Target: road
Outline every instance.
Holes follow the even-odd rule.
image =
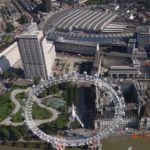
[[[17,99],[16,100],[16,95],[23,92],[27,93],[32,89],[30,88],[26,89],[17,89],[13,91],[12,92],[10,96],[11,101],[15,104],[15,108],[14,109],[8,117],[6,118],[1,122],[0,123],[1,124],[6,125],[19,126],[25,124],[25,121],[16,123],[11,121],[11,116],[15,114],[20,110],[21,106]],[[42,120],[35,120],[35,122],[37,125],[38,127],[41,124],[49,122],[51,122],[57,118],[60,113],[61,112],[59,112],[56,110],[50,107],[46,107],[48,106],[42,104],[41,101],[42,100],[35,97],[33,97],[33,101],[34,101],[41,107],[48,110],[53,114],[51,118]]]

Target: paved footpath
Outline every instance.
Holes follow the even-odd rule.
[[[27,93],[33,89],[29,88],[26,88],[28,89],[17,89],[13,91],[12,92],[10,96],[11,101],[15,104],[15,108],[14,109],[8,117],[6,118],[1,122],[0,123],[1,124],[6,125],[19,126],[25,124],[25,121],[16,123],[11,121],[11,116],[15,114],[21,109],[21,105],[20,104],[16,98],[16,95],[23,92]],[[35,122],[37,125],[38,127],[41,124],[49,122],[51,122],[57,118],[60,113],[61,112],[59,112],[56,110],[50,107],[46,107],[48,106],[42,104],[41,101],[42,100],[36,97],[34,97],[33,100],[34,101],[41,107],[50,111],[51,113],[52,111],[52,117],[48,119],[40,120],[35,120]]]

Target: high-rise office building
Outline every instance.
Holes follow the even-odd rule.
[[[141,26],[143,27],[139,27],[138,30],[138,40],[137,38],[138,42],[138,46],[140,49],[144,49],[145,47],[146,46],[150,44],[150,26]]]
[[[29,31],[22,34],[20,36],[18,39],[18,44],[22,62],[24,70],[25,76],[28,79],[40,79],[40,78],[44,79],[48,79],[48,78],[51,74],[51,69],[54,61],[56,57],[55,48],[55,47],[53,43],[46,40],[46,38],[44,38],[43,33],[44,32],[36,30],[34,31]],[[32,27],[31,29],[33,29]]]
[[[43,7],[46,12],[50,12],[51,10],[51,0],[42,0]]]

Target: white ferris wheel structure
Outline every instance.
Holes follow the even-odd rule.
[[[116,130],[119,126],[119,123],[123,121],[123,117],[125,116],[124,108],[125,108],[124,98],[117,93],[119,92],[115,90],[115,85],[110,82],[106,79],[105,79],[96,75],[92,75],[94,76],[88,75],[85,71],[83,74],[79,74],[74,72],[71,74],[65,74],[61,76],[57,77],[51,77],[47,80],[42,80],[39,85],[33,87],[32,91],[29,93],[26,101],[25,110],[25,117],[28,128],[37,136],[41,139],[49,143],[51,143],[54,148],[58,150],[62,150],[66,147],[72,147],[88,145],[91,149],[100,143],[100,140],[106,138],[112,133],[116,132]],[[88,83],[93,84],[97,87],[105,89],[107,91],[109,91],[110,95],[110,99],[113,101],[115,110],[113,121],[112,121],[110,126],[90,137],[85,138],[81,139],[67,139],[63,137],[59,137],[51,135],[49,135],[45,133],[41,130],[39,128],[34,121],[32,117],[32,113],[33,97],[37,97],[42,91],[51,86],[62,83],[69,82],[77,82],[79,81],[83,81]],[[72,117],[78,121],[82,127],[84,129],[84,125],[77,114],[75,110],[74,105],[72,105]]]

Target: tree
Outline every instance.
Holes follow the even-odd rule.
[[[18,129],[22,135],[23,136],[28,134],[28,128],[24,125],[22,126],[18,126]]]
[[[73,90],[74,94],[74,104],[77,105],[79,97],[78,92],[78,88],[76,84],[74,87],[74,92]]]
[[[33,80],[34,85],[38,85],[40,81],[40,78],[36,78],[36,76]]]
[[[15,79],[19,77],[15,72],[3,72],[0,76],[1,77],[5,79],[9,78],[10,80]]]
[[[0,77],[6,79],[10,76],[9,75],[8,72],[2,72],[4,73],[0,74]]]
[[[67,101],[68,108],[70,105],[71,107],[73,102],[75,105],[76,105],[78,101],[78,90],[77,86],[72,84],[73,83],[67,83],[65,84],[64,95],[64,100]]]
[[[48,96],[49,95],[53,94],[53,89],[51,85],[48,89],[47,87]]]
[[[58,85],[53,85],[53,92],[54,94],[58,93],[59,89],[58,90]]]
[[[47,90],[45,90],[41,93],[40,93],[38,97],[41,98],[43,98],[47,96],[48,95],[47,92],[48,94]]]
[[[18,78],[17,73],[16,75],[13,71],[12,73],[9,73],[9,76],[10,80]]]
[[[1,136],[3,140],[8,140],[9,138],[9,132],[6,128],[2,127],[1,129],[0,127],[0,138]]]
[[[8,43],[10,41],[11,37],[10,35],[6,34],[4,34],[1,38],[4,42]]]
[[[73,89],[70,83],[69,86],[67,88],[68,92],[67,93],[67,98],[66,96],[67,100],[67,104],[69,106],[67,107],[72,106],[73,98]]]
[[[9,22],[7,22],[6,25],[6,30],[5,31],[9,33],[13,31],[14,31],[15,28],[13,24]]]
[[[81,126],[81,124],[77,121],[76,120],[73,122],[71,122],[71,128],[76,129],[76,128],[80,128]]]
[[[20,139],[22,135],[21,134],[17,128],[11,126],[9,132],[10,130],[11,139],[16,141],[16,140]]]
[[[29,22],[28,19],[29,18],[25,15],[21,15],[21,16],[18,20],[18,21],[20,24],[24,24]]]

